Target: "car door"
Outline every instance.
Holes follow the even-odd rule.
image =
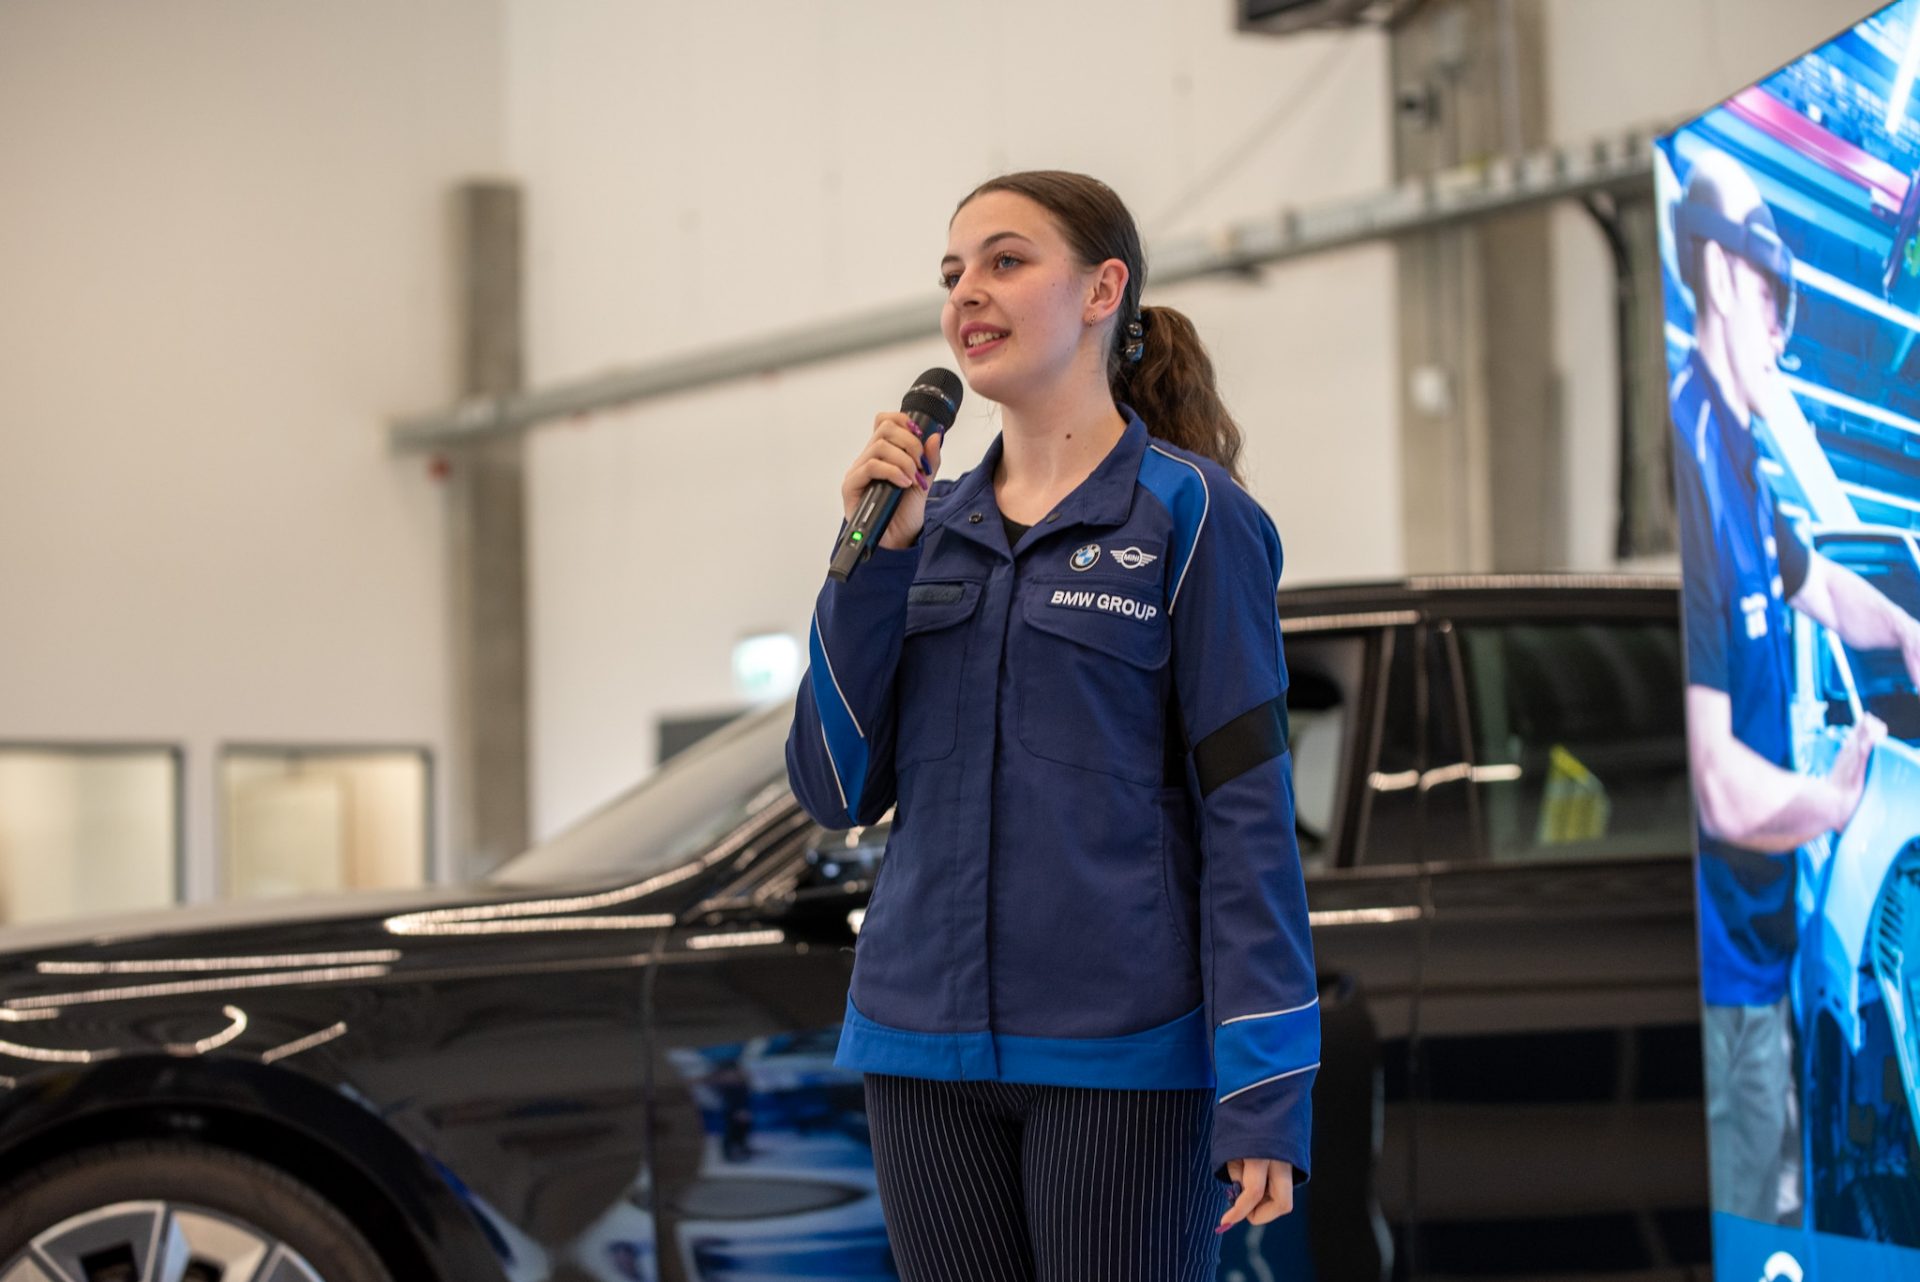
[[[1685,752],[1680,637],[1671,593],[1538,596],[1514,591],[1464,601],[1432,626],[1426,644],[1436,760],[1428,769],[1431,919],[1419,1000],[1416,1268],[1421,1276],[1557,1275],[1659,1277],[1707,1261],[1706,1188],[1691,857],[1692,822]]]
[[[1422,928],[1423,795],[1417,785],[1425,763],[1416,613],[1368,611],[1364,625],[1344,611],[1284,619],[1289,711],[1300,844],[1306,876],[1316,964],[1324,986],[1335,975],[1350,981],[1372,1025],[1382,1086],[1381,1153],[1371,1176],[1372,1206],[1365,1209],[1391,1232],[1381,1252],[1404,1262],[1412,1209],[1410,1035],[1416,1025],[1418,939]],[[1365,1138],[1342,1135],[1336,1145],[1325,1142],[1334,1130],[1349,1125],[1333,1107],[1339,1074],[1354,1070],[1340,1055],[1337,1013],[1323,1010],[1323,1065],[1316,1089],[1316,1152],[1319,1166],[1351,1160]],[[1353,1251],[1359,1208],[1318,1205],[1309,1210],[1327,1251],[1344,1242]],[[1318,1169],[1306,1198],[1353,1197],[1360,1184],[1341,1172]]]

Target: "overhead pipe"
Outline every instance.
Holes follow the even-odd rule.
[[[1364,242],[1403,236],[1553,200],[1642,188],[1652,182],[1652,129],[1599,138],[1582,146],[1551,148],[1516,159],[1499,158],[1403,182],[1375,195],[1303,209],[1288,209],[1155,249],[1152,260],[1154,289],[1206,277],[1255,275],[1263,267]],[[622,406],[767,373],[823,362],[938,335],[938,309],[918,300],[830,321],[508,395],[469,398],[447,409],[397,420],[389,428],[390,447],[400,453],[440,450],[518,433],[543,422]]]

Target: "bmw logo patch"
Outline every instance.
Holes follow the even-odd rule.
[[[1090,543],[1079,548],[1071,555],[1070,562],[1072,568],[1077,571],[1083,571],[1089,569],[1098,561],[1101,549],[1098,544]]]

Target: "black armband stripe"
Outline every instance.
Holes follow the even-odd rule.
[[[1284,693],[1238,716],[1193,745],[1193,759],[1202,797],[1249,770],[1288,751],[1288,720]]]

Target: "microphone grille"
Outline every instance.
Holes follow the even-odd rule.
[[[901,408],[903,412],[919,412],[939,424],[943,430],[952,426],[963,394],[963,386],[959,377],[950,370],[935,366],[919,376],[903,398]]]

